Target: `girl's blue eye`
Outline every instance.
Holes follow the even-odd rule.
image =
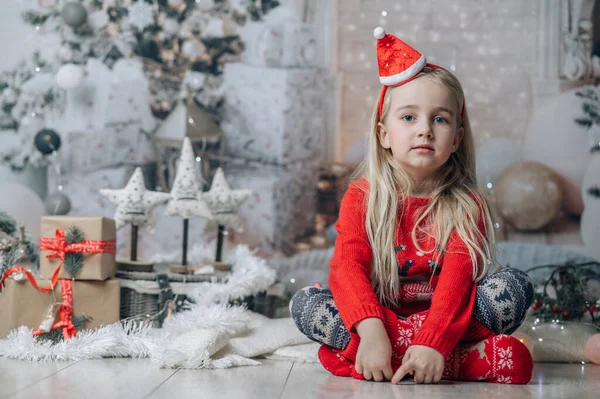
[[[411,115],[404,115],[401,119],[407,122],[411,122],[414,121],[414,117]]]
[[[444,124],[444,123],[448,123],[448,120],[446,118],[442,117],[437,117],[434,119],[435,123]]]

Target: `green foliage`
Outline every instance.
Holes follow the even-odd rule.
[[[64,338],[62,331],[63,328],[61,327],[44,334],[38,336],[38,339],[45,341],[49,341],[54,344],[61,342]],[[73,317],[72,322],[78,332],[85,329],[88,317],[84,315],[83,316]]]
[[[82,269],[83,265],[83,254],[77,253],[67,253],[65,256],[65,260],[64,265],[66,269],[70,276],[74,277],[80,273]],[[66,235],[66,239],[69,244],[75,244],[81,242],[85,239],[84,234],[82,230],[75,226],[71,226],[69,230]]]

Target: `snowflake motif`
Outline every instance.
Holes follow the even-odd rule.
[[[511,377],[512,376],[500,376],[497,378],[497,382],[500,383],[510,384],[512,380]]]
[[[412,341],[413,331],[411,330],[407,330],[401,329],[399,332],[399,336],[397,340],[397,345],[408,347],[411,343]]]
[[[329,318],[325,315],[321,316],[321,317],[319,322],[321,326],[326,326],[328,323],[329,322]]]
[[[421,328],[422,325],[426,317],[425,315],[415,314],[409,317],[407,321],[409,320],[417,329]]]
[[[512,348],[510,347],[506,349],[499,348],[499,350],[498,354],[499,358],[498,365],[502,368],[507,367],[505,368],[512,369],[513,364],[512,355]]]

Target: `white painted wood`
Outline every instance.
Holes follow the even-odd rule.
[[[45,398],[75,398],[79,399],[88,398],[142,398],[157,388],[162,383],[174,374],[178,370],[163,370],[146,359],[137,359],[123,358],[121,359],[103,359],[83,361],[62,370],[26,388],[20,390],[14,395],[6,397],[25,398],[34,398],[38,399]],[[41,367],[45,366],[51,369],[54,365],[50,363],[45,364],[41,363]]]
[[[229,369],[207,370],[179,370],[176,374],[148,396],[148,398],[183,399],[188,398],[199,399],[197,398],[208,399],[214,398],[223,399],[256,399],[279,398],[285,384],[293,363],[288,361],[263,360],[261,366],[239,367]]]
[[[0,397],[7,397],[18,392],[47,378],[74,365],[76,362],[44,363],[37,363],[8,359],[0,357]]]
[[[250,398],[325,398],[329,399],[346,398],[455,398],[541,398],[548,399],[571,398],[597,398],[600,391],[600,366],[572,364],[536,364],[532,381],[526,385],[508,385],[445,381],[437,385],[416,385],[408,383],[397,386],[386,383],[367,382],[333,376],[318,364],[293,363],[289,361],[263,360],[263,366],[246,367],[218,370],[162,370],[146,359],[109,359],[84,361],[76,363],[35,363],[14,361],[0,358],[0,398],[92,398],[195,398],[209,399]]]
[[[372,399],[387,398],[475,398],[479,399],[492,398],[579,398],[594,397],[600,390],[600,367],[592,365],[585,366],[569,364],[539,364],[535,366],[532,382],[527,385],[503,385],[499,384],[443,381],[437,385],[415,385],[411,383],[400,385],[359,381],[348,378],[335,377],[317,365],[295,363],[281,397],[286,399],[303,398],[368,398]]]

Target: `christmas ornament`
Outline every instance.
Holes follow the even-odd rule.
[[[242,224],[238,214],[241,204],[249,197],[252,192],[251,190],[231,190],[225,178],[223,170],[220,167],[215,174],[210,190],[205,195],[205,199],[209,207],[213,214],[214,220],[221,225],[240,231],[242,230]]]
[[[182,5],[184,4],[184,0],[168,0],[167,2],[168,6],[172,7],[173,8],[178,8]]]
[[[71,202],[67,196],[60,192],[56,192],[47,196],[45,203],[46,210],[49,215],[66,215],[70,212],[71,208]]]
[[[589,338],[586,344],[585,351],[587,357],[595,364],[600,365],[600,334],[595,334]]]
[[[242,231],[242,224],[238,214],[241,204],[249,197],[252,192],[251,190],[231,190],[226,180],[222,169],[218,168],[212,182],[210,190],[205,195],[205,199],[213,215],[214,220],[218,223],[218,230],[216,254],[213,266],[218,270],[222,269],[227,270],[228,266],[221,263],[222,255],[223,237],[225,234],[225,227],[229,227],[235,230]]]
[[[50,305],[45,313],[45,316],[38,328],[40,330],[46,333],[50,332],[56,318],[58,307],[56,304],[51,304],[53,305]]]
[[[132,224],[131,233],[131,251],[129,260],[117,260],[117,267],[122,270],[151,272],[153,269],[153,264],[145,261],[139,261],[137,257],[138,235],[138,230],[139,226],[150,226],[153,224],[152,211],[156,206],[166,203],[170,198],[170,194],[151,191],[147,190],[145,186],[142,170],[139,166],[134,172],[127,184],[125,188],[117,190],[113,189],[101,189],[100,194],[106,197],[116,208],[115,216],[116,228],[119,229],[128,224]]]
[[[171,198],[167,205],[165,213],[169,216],[179,216],[185,219],[196,218],[204,218],[208,219],[212,218],[212,214],[203,198],[202,189],[202,179],[190,139],[187,136],[184,140],[178,168],[171,192]]]
[[[45,213],[45,208],[43,203],[39,196],[31,189],[27,186],[15,183],[8,182],[0,184],[0,192],[8,194],[0,196],[0,210],[4,211],[7,215],[25,225],[30,235],[33,242],[38,242],[40,235],[40,219]]]
[[[195,39],[191,39],[184,42],[182,46],[182,52],[184,56],[191,60],[195,60],[205,54],[206,48],[203,43]]]
[[[51,129],[43,129],[36,134],[34,141],[35,146],[42,154],[47,155],[51,154],[59,149],[61,144],[61,139],[57,132]]]
[[[65,64],[60,67],[57,73],[56,77],[56,81],[59,86],[64,89],[69,90],[74,89],[81,86],[84,81],[84,72],[83,68],[77,65],[73,64]]]
[[[108,199],[116,208],[115,218],[117,230],[128,224],[136,226],[148,226],[153,224],[151,212],[157,206],[165,203],[170,199],[170,194],[166,193],[156,192],[147,190],[145,186],[142,170],[138,167],[134,172],[124,189],[101,189],[100,194]]]
[[[166,18],[164,22],[163,23],[163,31],[168,37],[173,36],[179,33],[180,27],[179,23],[173,18]]]
[[[495,200],[498,212],[506,221],[518,230],[526,231],[537,230],[547,225],[559,215],[562,202],[562,189],[557,175],[547,167],[536,162],[519,162],[506,169],[497,180],[495,187]]]
[[[82,4],[78,2],[73,1],[65,4],[61,11],[61,16],[67,24],[73,28],[79,27],[85,23],[87,19],[87,10]]]
[[[202,179],[200,172],[192,146],[191,141],[189,137],[185,137],[183,144],[178,168],[171,192],[171,198],[167,204],[166,215],[173,216],[179,216],[183,218],[183,239],[182,266],[187,266],[187,261],[189,218],[201,218],[212,219],[212,214],[203,198],[202,189]]]
[[[98,31],[104,28],[109,22],[109,15],[104,11],[98,11],[91,14],[89,19],[90,23],[91,26],[97,31]]]
[[[128,19],[128,23],[136,28],[141,32],[147,27],[154,24],[154,15],[153,6],[144,1],[137,1],[129,7]]]

